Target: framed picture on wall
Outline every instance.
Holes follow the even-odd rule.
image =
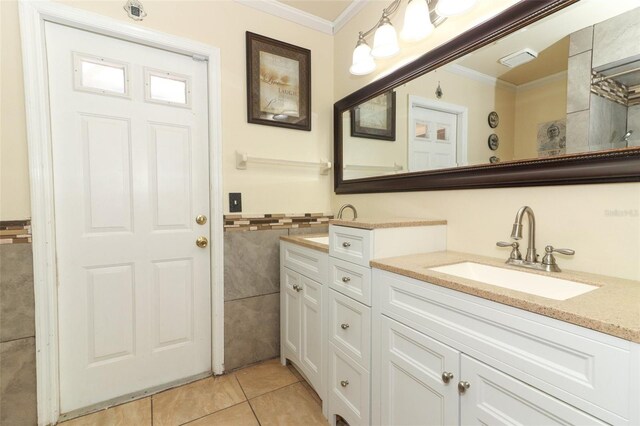
[[[252,123],[310,131],[311,127],[311,54],[310,50],[289,44],[250,32],[246,32],[247,92],[248,123]]]
[[[395,133],[396,99],[394,90],[391,90],[385,93],[363,103],[350,110],[351,122],[351,136],[354,137],[395,141],[396,137]]]

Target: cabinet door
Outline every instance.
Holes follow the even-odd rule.
[[[460,397],[461,425],[568,425],[572,424],[581,425],[604,425],[607,424],[591,416],[524,383],[466,355],[461,355],[462,380],[469,383],[469,387]]]
[[[381,392],[380,404],[381,424],[397,426],[407,425],[451,425],[458,424],[458,400],[457,383],[459,379],[459,352],[445,345],[382,315],[381,324]],[[448,379],[442,379],[445,373],[452,374]]]
[[[300,358],[303,369],[312,386],[320,393],[321,377],[322,346],[321,317],[322,295],[322,286],[318,283],[305,277],[301,277],[301,319],[300,323],[302,328],[301,333]]]
[[[289,353],[294,356],[294,360],[298,360],[300,356],[300,342],[301,338],[300,317],[300,293],[301,275],[287,268],[283,268],[283,278],[282,290],[284,293],[282,300],[283,305],[282,314],[282,337],[285,346]]]

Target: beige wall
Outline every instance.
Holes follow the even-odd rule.
[[[537,158],[537,128],[539,124],[555,120],[565,119],[566,115],[567,93],[567,80],[565,75],[563,77],[539,84],[528,85],[524,87],[518,87],[516,96],[515,119],[515,147],[514,151],[515,159]]]
[[[225,207],[228,202],[227,192],[243,192],[243,213],[329,212],[330,208],[331,178],[312,170],[263,166],[250,167],[243,171],[235,169],[235,150],[244,151],[254,156],[310,161],[331,159],[333,84],[333,41],[331,36],[252,9],[233,1],[143,1],[149,17],[140,23],[135,23],[127,17],[122,7],[123,1],[74,1],[67,4],[126,22],[195,40],[220,48],[222,68],[222,93],[223,181]],[[312,51],[312,131],[308,132],[250,124],[246,122],[245,34],[247,30],[307,48]],[[0,190],[0,220],[20,219],[30,216],[27,155],[23,91],[17,4],[15,0],[2,0],[2,110],[1,114],[2,132],[0,141],[2,178]]]
[[[570,259],[560,255],[559,263],[565,268],[640,280],[640,216],[640,183],[580,186],[565,186],[379,194],[343,195],[333,197],[334,212],[342,203],[352,202],[358,209],[361,216],[424,216],[448,219],[448,249],[506,258],[509,252],[495,247],[495,241],[508,239],[516,210],[523,205],[530,205],[536,214],[537,224],[537,246],[540,251],[547,244],[575,249],[577,254]],[[358,31],[370,27],[378,18],[382,7],[377,1],[369,5],[337,34],[334,41],[335,51],[334,92],[336,100],[367,84],[381,74],[458,34],[477,20],[514,2],[504,1],[480,2],[471,14],[455,19],[450,19],[437,30],[430,39],[409,48],[404,47],[401,56],[378,62],[379,67],[373,75],[361,77],[349,76],[348,69]],[[393,21],[399,24],[402,15]]]

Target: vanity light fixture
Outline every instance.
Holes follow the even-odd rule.
[[[353,53],[352,64],[349,70],[352,75],[365,75],[371,73],[376,67],[374,59],[391,57],[399,52],[398,37],[396,31],[391,22],[390,18],[398,9],[403,0],[394,0],[387,8],[383,9],[382,16],[374,26],[368,30],[359,32],[359,36]],[[440,3],[451,3],[447,0],[409,0],[405,11],[403,28],[400,34],[402,41],[413,42],[421,40],[430,35],[437,26],[446,20],[446,16],[463,13],[471,8],[478,0],[452,0],[457,6],[445,5],[442,13],[452,13],[447,15],[437,13]],[[373,48],[369,46],[365,39],[374,32]]]
[[[401,38],[405,41],[412,42],[422,40],[432,33],[435,27],[431,21],[429,8],[427,0],[410,0],[405,10],[403,30],[401,32]]]

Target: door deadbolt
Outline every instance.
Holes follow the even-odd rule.
[[[204,248],[208,246],[208,240],[206,237],[202,236],[199,236],[196,241],[196,245],[201,248]]]
[[[207,220],[207,217],[204,215],[198,215],[195,220],[197,224],[202,225],[206,224]]]

